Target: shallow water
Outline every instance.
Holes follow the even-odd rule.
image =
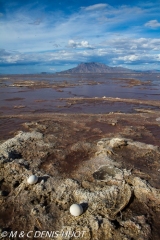
[[[55,112],[98,113],[106,113],[112,111],[133,112],[136,107],[150,108],[148,107],[136,104],[131,104],[123,102],[105,103],[102,102],[97,104],[93,103],[76,104],[69,106],[65,100],[61,102],[60,98],[64,98],[83,97],[88,98],[93,97],[114,97],[130,99],[160,100],[160,78],[159,74],[113,74],[110,73],[106,74],[71,74],[73,75],[65,74],[44,74],[34,75],[16,75],[0,76],[1,87],[0,88],[0,114],[16,114],[30,112]],[[62,83],[66,81],[73,84],[73,83],[78,84],[77,86],[67,87],[57,87],[57,89],[50,87],[41,88],[15,87],[10,86],[16,81],[45,81],[52,84],[55,83]],[[131,79],[139,80],[143,83],[149,81],[147,85],[143,85],[133,86],[128,84]]]
[[[108,84],[90,85],[76,86],[73,88],[66,88],[65,91],[68,91],[72,93],[73,95],[81,97],[102,97],[104,96],[109,97],[113,97],[126,98],[131,99],[129,98],[135,99],[154,100],[160,100],[160,89],[158,88],[156,89],[150,86],[145,87],[145,89],[142,88],[142,86],[135,86],[131,88],[127,87],[123,87],[122,85],[118,83],[114,84],[110,82],[106,83]]]

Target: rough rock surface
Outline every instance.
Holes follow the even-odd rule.
[[[51,133],[46,136],[39,131],[21,132],[14,137],[2,143],[0,147],[0,200],[1,204],[0,215],[0,228],[1,232],[6,231],[26,231],[47,231],[58,231],[62,232],[84,231],[84,235],[78,239],[91,240],[112,239],[118,240],[131,239],[151,239],[153,230],[156,226],[155,222],[160,214],[160,190],[154,187],[158,182],[158,178],[152,184],[148,182],[147,174],[128,167],[125,164],[122,154],[130,152],[130,159],[141,156],[142,153],[148,156],[154,157],[154,162],[158,161],[160,154],[158,147],[129,139],[120,137],[110,138],[104,138],[92,141],[78,141],[74,143],[67,149],[60,146],[56,135],[56,126],[55,133]],[[78,203],[82,205],[84,212],[81,216],[77,217],[70,216],[69,207],[74,203]],[[36,174],[39,178],[38,183],[31,185],[27,185],[27,177],[32,174]],[[65,236],[59,235],[56,239],[62,240],[67,238]],[[43,130],[45,126],[40,125],[36,127]],[[66,239],[77,239],[75,236],[71,236]],[[158,235],[154,235],[154,239],[158,239]],[[45,239],[55,239],[50,237],[45,237]],[[78,161],[79,158],[84,160],[81,162]],[[74,157],[78,154],[78,158]],[[19,239],[18,235],[15,239]]]

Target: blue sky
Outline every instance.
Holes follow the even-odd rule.
[[[97,1],[83,0],[64,0],[60,1],[56,0],[27,1],[17,0],[0,0],[0,73],[25,73],[56,72],[74,67],[81,62],[100,62],[112,66],[120,66],[139,70],[160,69],[160,1],[131,1],[113,0],[105,1],[101,0]]]

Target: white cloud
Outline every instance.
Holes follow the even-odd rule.
[[[115,31],[121,32],[121,28],[129,19],[133,18],[135,22],[136,17],[142,14],[142,12],[139,8],[135,7],[131,8],[126,6],[115,8],[108,5],[100,3],[86,7],[90,9],[101,9],[101,11],[88,11],[86,15],[86,8],[84,8],[68,16],[63,15],[61,12],[57,13],[52,12],[48,15],[42,14],[38,8],[36,13],[31,12],[27,9],[15,12],[7,17],[7,19],[1,20],[0,25],[0,34],[1,32],[0,44],[3,48],[15,50],[24,52],[47,51],[51,51],[56,48],[57,49],[65,49],[66,46],[69,39],[75,39],[77,35],[79,41],[69,42],[70,47],[74,48],[78,48],[82,47],[91,48],[101,40],[109,38],[110,32]],[[48,42],[54,42],[54,44],[48,44]],[[90,46],[89,42],[92,42],[91,46]],[[136,34],[134,30],[132,33]],[[12,35],[12,38],[8,37]]]
[[[120,51],[120,50],[124,52],[127,51],[131,51],[140,52],[141,50],[141,53],[145,51],[156,51],[154,50],[160,51],[160,39],[158,38],[140,38],[128,37],[124,37],[120,36],[122,37],[112,37],[112,38],[105,41],[101,44],[101,46],[105,46],[116,49],[116,51]]]
[[[87,11],[101,10],[107,7],[108,5],[109,4],[104,4],[100,3],[100,4],[91,5],[87,7],[86,7],[81,8]]]
[[[91,45],[89,45],[88,41],[84,41],[84,40],[80,42],[76,42],[73,40],[69,40],[68,42],[68,46],[74,48],[91,48]]]
[[[63,12],[51,12],[46,16],[37,9],[37,14],[26,9],[22,11],[16,11],[6,17],[0,18],[0,31],[1,35],[0,40],[0,45],[7,51],[0,51],[0,62],[3,64],[37,63],[52,64],[58,62],[64,64],[67,62],[71,63],[81,61],[106,61],[106,64],[124,64],[122,63],[135,64],[140,62],[149,63],[154,61],[159,63],[160,45],[160,39],[156,32],[154,36],[150,35],[150,31],[142,25],[149,16],[152,19],[153,14],[143,8],[126,6],[113,7],[106,4],[101,3],[82,8],[78,11],[66,16]],[[156,28],[160,26],[160,23],[156,20],[152,20],[144,24],[148,27]],[[156,14],[155,18],[159,19]]]
[[[23,57],[21,53],[12,51],[10,52],[3,49],[0,49],[0,63],[5,63],[6,65],[6,63],[10,64],[17,63],[19,61],[23,60]]]
[[[159,22],[156,20],[152,20],[148,21],[145,25],[147,27],[154,28],[152,29],[159,28],[160,26],[160,22]]]
[[[118,57],[117,60],[122,60],[126,62],[132,62],[138,60],[139,60],[139,56],[133,55],[128,55],[130,56]]]
[[[156,38],[155,39],[147,38],[139,38],[135,39],[127,37],[117,37],[113,35],[110,39],[109,39],[104,42],[95,44],[93,49],[87,40],[79,41],[69,39],[67,47],[62,49],[57,48],[51,51],[42,52],[37,52],[27,53],[19,51],[9,51],[1,50],[0,53],[1,57],[0,58],[0,62],[5,64],[10,63],[22,63],[26,64],[31,63],[35,63],[39,62],[48,64],[55,61],[61,61],[59,62],[70,61],[86,61],[89,59],[94,59],[96,58],[101,59],[105,59],[111,64],[117,62],[117,63],[121,62],[128,63],[136,63],[137,61],[150,62],[155,61],[155,62],[159,61],[160,49],[160,39]]]

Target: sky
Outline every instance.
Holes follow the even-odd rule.
[[[35,0],[0,0],[0,74],[23,74],[47,72],[52,73],[72,68],[83,62],[96,62],[103,63],[109,66],[119,66],[137,70],[147,70],[156,69],[160,71],[160,0],[145,1],[111,0],[106,1],[102,0],[45,0],[33,1]]]

